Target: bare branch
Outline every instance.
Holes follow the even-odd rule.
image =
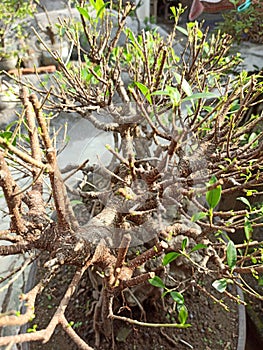
[[[0,185],[3,189],[4,195],[9,209],[9,213],[11,218],[11,230],[13,230],[19,234],[24,234],[27,230],[24,221],[21,216],[21,203],[22,199],[21,195],[16,195],[20,190],[17,184],[13,179],[9,169],[4,158],[4,154],[2,150],[0,150]]]

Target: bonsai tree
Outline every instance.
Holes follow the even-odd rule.
[[[75,292],[83,280],[87,270],[99,296],[90,312],[93,316],[93,346],[100,348],[104,337],[114,343],[115,333],[113,322],[117,320],[140,327],[172,327],[176,329],[189,327],[187,306],[184,302],[183,291],[191,287],[198,288],[215,302],[224,305],[223,301],[210,293],[200,281],[210,276],[216,290],[238,302],[242,302],[237,294],[231,293],[230,285],[239,285],[246,293],[255,294],[242,282],[244,274],[252,274],[262,282],[262,241],[256,240],[253,231],[262,226],[261,190],[262,174],[262,115],[248,115],[247,110],[262,93],[262,84],[256,75],[250,77],[245,71],[232,78],[230,74],[235,68],[239,59],[226,56],[232,40],[229,36],[214,35],[210,39],[196,23],[189,24],[185,33],[187,37],[186,48],[179,54],[174,47],[179,10],[172,9],[175,16],[175,29],[164,39],[155,31],[142,32],[137,36],[124,24],[133,6],[119,6],[116,31],[111,34],[113,13],[102,1],[91,2],[96,14],[93,18],[83,0],[78,5],[82,29],[89,45],[86,49],[80,46],[80,25],[65,23],[65,29],[68,36],[77,46],[80,57],[79,61],[65,65],[57,53],[52,54],[60,66],[49,91],[28,84],[21,89],[21,100],[25,108],[13,133],[5,131],[0,137],[0,183],[8,208],[10,228],[1,232],[1,239],[12,243],[0,245],[0,254],[4,256],[28,253],[28,264],[38,256],[44,260],[44,274],[29,291],[20,296],[25,307],[23,313],[13,310],[0,316],[0,326],[22,325],[33,319],[38,311],[37,297],[64,266],[73,266],[73,276],[47,326],[32,325],[29,332],[0,337],[0,345],[34,341],[48,342],[59,323],[80,349],[92,349],[80,331],[76,332],[67,319],[66,313]],[[85,163],[76,165],[75,171],[82,170],[91,180],[91,186],[69,187],[58,165],[55,144],[44,109],[56,111],[72,111],[91,122],[96,128],[112,134],[115,145],[106,147],[112,158],[109,165],[100,163],[96,166]],[[130,289],[138,305],[143,306],[143,294],[156,300],[164,292],[163,299],[170,298],[174,302],[175,321],[160,324],[144,322],[122,312],[130,307],[125,292]],[[73,210],[68,192],[92,206],[92,215],[86,224],[80,225]],[[13,167],[30,180],[26,186],[14,178]],[[243,233],[242,243],[234,243],[237,230]],[[174,287],[168,287],[168,279],[173,270]],[[27,135],[21,138],[20,124],[26,126]],[[121,33],[127,38],[123,47],[118,44]],[[231,200],[235,204],[229,209],[220,204]],[[99,211],[92,204],[95,199],[101,203]],[[179,277],[178,268],[184,272],[183,283]],[[12,271],[3,278],[9,280],[16,271]],[[29,95],[28,87],[36,92]],[[50,190],[47,197],[45,183]]]

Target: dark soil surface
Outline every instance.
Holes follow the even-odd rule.
[[[141,327],[114,320],[114,331],[115,347],[102,336],[99,350],[106,350],[114,349],[119,350],[156,350],[169,349],[184,350],[188,349],[203,350],[236,350],[238,337],[238,306],[228,298],[221,295],[214,294],[226,303],[231,311],[227,312],[201,291],[195,289],[184,292],[185,301],[189,314],[188,322],[193,326],[185,329]],[[73,327],[77,332],[89,345],[94,347],[93,316],[93,310],[99,294],[92,286],[88,274],[86,274],[66,311],[66,317],[69,322],[74,322]],[[45,327],[56,310],[56,306],[61,299],[74,272],[74,268],[64,266],[58,275],[44,291],[41,297],[37,300],[36,317],[30,327],[35,324],[40,325],[37,329]],[[172,302],[166,296],[164,299],[160,298],[156,301],[146,299],[143,305],[146,316],[147,322],[158,323],[169,323],[177,320],[174,314]],[[77,350],[78,348],[64,332],[59,326],[48,344],[37,343],[31,343],[29,347],[32,350]],[[141,320],[143,315],[138,306],[125,308],[119,315]],[[210,291],[211,280],[207,280],[205,275],[201,285]],[[39,265],[37,272],[39,278],[43,272]],[[151,287],[148,283],[145,287],[145,293]],[[119,312],[117,307],[115,313]]]

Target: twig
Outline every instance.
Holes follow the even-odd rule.
[[[17,274],[18,277],[21,273],[19,272],[21,268],[23,271],[27,266],[33,262],[38,256],[33,255],[29,259],[28,258],[24,264],[17,267],[10,272],[7,276],[3,277],[0,278],[0,283],[4,282],[5,281],[11,277],[15,274]],[[0,288],[0,292],[6,289],[6,284],[4,287]],[[10,284],[13,283],[14,280],[18,278],[17,277],[13,279],[12,279]]]
[[[170,323],[153,323],[143,322],[126,317],[115,315],[114,315],[112,310],[113,296],[110,300],[109,307],[109,318],[114,319],[120,320],[124,322],[128,322],[128,323],[144,327],[148,327],[159,328],[163,327],[168,328],[172,328],[183,329],[188,328],[192,325],[188,324],[184,324]]]
[[[17,316],[12,315],[10,316],[4,316],[0,318],[0,327],[5,326],[15,326],[22,325],[28,322],[30,319],[34,317],[34,309],[35,301],[37,294],[41,291],[43,287],[42,282],[40,282],[29,292],[25,295],[23,296],[23,300],[27,300],[27,308],[25,313],[21,315]],[[15,336],[12,336],[8,337],[4,337],[0,338],[0,346],[9,344],[10,341],[14,340],[15,344],[16,343],[20,342],[20,337]],[[27,340],[22,340],[25,341]]]
[[[164,250],[168,248],[168,244],[166,242],[162,241],[160,242],[159,242],[152,248],[151,248],[128,262],[128,267],[133,269],[141,265],[155,256],[157,256],[161,254]]]
[[[198,289],[204,293],[215,302],[221,306],[227,311],[229,311],[229,310],[228,306],[224,304],[222,300],[219,300],[215,297],[203,287],[201,286],[197,283],[195,284]]]
[[[86,342],[81,339],[81,338],[74,330],[69,324],[66,318],[65,319],[65,315],[62,315],[60,318],[60,323],[65,332],[68,334],[78,347],[78,349],[85,350],[94,350],[93,348],[89,346]]]
[[[130,234],[125,234],[122,239],[120,246],[118,249],[118,253],[116,262],[115,267],[115,272],[117,272],[123,265],[125,261],[125,260],[128,250],[131,241],[131,237]]]
[[[67,306],[79,283],[84,273],[90,265],[90,261],[88,263],[76,272],[54,315],[50,321],[46,329],[30,333],[1,337],[0,340],[0,346],[4,345],[8,345],[11,341],[15,343],[20,343],[28,341],[34,341],[41,340],[45,342],[49,340],[53,333],[57,325],[61,322],[65,324],[65,321],[63,317]],[[22,325],[28,322],[34,315],[35,309],[34,307],[37,294],[42,290],[44,285],[41,281],[29,292],[22,298],[27,301],[27,308],[25,314],[17,316],[12,315],[10,316],[4,316],[0,318],[0,326],[15,325]],[[90,350],[91,348],[86,347],[85,350]]]
[[[0,149],[0,186],[2,187],[6,202],[8,206],[9,212],[11,216],[11,229],[13,228],[17,233],[21,233],[26,232],[26,228],[24,219],[22,218],[20,213],[21,201],[22,200],[21,196],[14,196],[15,193],[20,191],[20,190],[17,184],[14,180],[12,176],[4,158],[4,154]],[[1,139],[0,142],[1,144]]]
[[[40,108],[40,104],[35,94],[31,94],[29,98],[33,106],[36,116],[39,125],[41,129],[41,136],[45,145],[47,161],[48,161],[50,167],[49,176],[57,214],[58,218],[58,224],[62,231],[70,231],[72,228],[75,232],[79,227],[79,226],[69,201],[64,183],[57,162],[56,152],[52,144],[44,117]]]
[[[0,280],[1,283],[12,276],[14,275],[16,275],[7,282],[4,286],[0,288],[0,293],[7,289],[8,289],[9,286],[13,284],[24,271],[27,267],[29,265],[36,259],[34,258],[36,257],[32,256],[24,262],[25,263],[21,265],[12,271],[9,275],[5,277]]]

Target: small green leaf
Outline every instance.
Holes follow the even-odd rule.
[[[187,237],[183,239],[182,243],[181,247],[182,245],[182,250],[183,252],[188,244],[188,238]]]
[[[169,96],[170,99],[174,107],[179,105],[181,102],[181,95],[177,88],[175,87],[170,86],[166,86],[165,90],[158,90],[152,93],[152,95],[160,95]]]
[[[226,252],[227,258],[227,263],[230,269],[233,269],[235,267],[237,259],[237,253],[235,245],[233,242],[233,241],[230,240],[228,243]]]
[[[166,254],[163,259],[163,263],[162,261],[163,266],[165,266],[173,261],[182,254],[179,253],[177,252],[170,252]]]
[[[147,87],[143,84],[139,82],[135,82],[135,84],[139,89],[144,96],[151,105],[152,103],[152,101],[151,96],[149,92],[149,88]]]
[[[89,20],[90,20],[90,16],[87,10],[82,7],[78,6],[76,6],[77,9],[80,14],[85,18]]]
[[[6,142],[8,142],[12,141],[12,144],[12,145],[16,146],[16,137],[14,137],[13,142],[12,140],[13,134],[13,132],[11,131],[2,131],[4,132],[0,132],[0,136],[4,139],[5,139]]]
[[[188,82],[184,79],[182,79],[181,75],[177,74],[179,73],[174,72],[174,75],[178,84],[182,84],[182,88],[186,95],[189,96],[193,95],[193,93],[191,87]]]
[[[185,305],[179,305],[178,308],[178,317],[179,321],[181,324],[185,324],[187,320],[188,316],[188,311]]]
[[[251,224],[249,219],[246,216],[245,218],[244,227],[245,237],[246,235],[246,240],[248,241],[250,240],[252,236],[253,228]]]
[[[33,328],[28,328],[27,331],[27,333],[33,333],[37,331],[37,326],[38,328],[37,324],[35,324],[31,327]]]
[[[168,86],[167,88],[169,95],[169,96],[174,107],[179,106],[181,99],[181,95],[178,90],[177,88],[172,88],[171,86],[171,89],[168,89]]]
[[[128,37],[131,45],[136,49],[136,53],[142,58],[144,58],[144,55],[142,50],[137,39],[136,38],[134,33],[128,28],[126,30],[126,34]]]
[[[188,36],[188,33],[186,29],[180,26],[176,26],[175,28],[179,31],[186,36]],[[171,7],[170,9],[172,9]]]
[[[259,286],[263,286],[263,276],[260,276],[258,280],[258,284]]]
[[[74,207],[74,206],[79,204],[83,204],[84,203],[80,200],[76,200],[78,199],[70,201],[71,206]]]
[[[165,286],[163,282],[160,277],[156,276],[154,276],[154,277],[148,280],[150,284],[156,287],[163,288],[165,288]]]
[[[259,191],[255,190],[253,190],[249,189],[251,190],[246,190],[246,196],[252,196]]]
[[[190,253],[191,253],[198,250],[202,249],[206,249],[207,247],[207,245],[200,243],[196,245],[191,249]]]
[[[178,292],[174,291],[171,291],[170,294],[174,301],[179,305],[183,305],[184,303],[184,298],[182,294]]]
[[[218,98],[218,95],[214,93],[209,92],[205,92],[203,93],[196,93],[183,99],[184,102],[187,101],[195,100],[203,98],[209,99],[214,98]]]
[[[241,201],[243,203],[247,206],[248,206],[251,211],[251,205],[247,198],[243,197],[238,197],[237,200]]]
[[[110,3],[108,2],[104,4],[103,0],[102,3],[102,4],[100,8],[98,8],[97,15],[98,18],[102,18],[104,14],[106,6]]]
[[[258,262],[257,258],[252,255],[250,257],[251,261],[253,264],[257,264]],[[262,262],[262,259],[261,260]]]
[[[215,280],[212,284],[212,285],[219,293],[223,293],[226,290],[227,286],[227,281],[224,277],[223,279]]]
[[[253,142],[253,141],[257,136],[258,135],[254,132],[252,132],[249,136],[248,143]]]
[[[207,213],[203,212],[198,212],[194,214],[191,219],[192,222],[197,222],[195,221],[201,220],[207,216]]]
[[[207,191],[206,195],[206,199],[208,204],[210,208],[210,209],[214,209],[217,205],[219,202],[221,198],[221,195],[222,189],[221,185],[216,186],[218,187],[212,189],[212,190]],[[213,175],[209,182],[210,185],[215,184],[217,181],[216,177],[214,176]]]

